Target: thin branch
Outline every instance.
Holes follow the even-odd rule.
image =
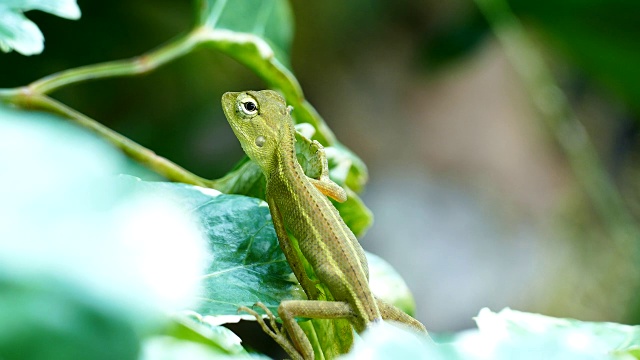
[[[124,76],[130,76],[142,74],[149,72],[167,63],[192,51],[194,47],[198,45],[198,41],[196,36],[192,36],[193,32],[179,37],[164,45],[143,55],[129,59],[108,62],[80,67],[59,72],[45,77],[30,84],[27,88],[29,94],[47,94],[53,91],[69,85],[90,80],[113,77]]]
[[[159,156],[152,151],[116,132],[108,128],[83,114],[59,102],[44,95],[37,95],[26,98],[24,102],[16,104],[21,107],[38,110],[42,110],[60,115],[89,130],[110,142],[128,156],[171,181],[179,182],[206,187],[215,187],[215,181],[208,180],[200,177],[192,173],[163,157]]]

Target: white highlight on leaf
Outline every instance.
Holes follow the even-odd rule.
[[[202,318],[202,321],[208,324],[213,326],[217,326],[230,323],[237,323],[242,320],[255,320],[254,316],[247,314],[239,314],[237,315],[225,315],[213,316],[207,315]]]
[[[308,123],[300,123],[295,125],[295,129],[299,134],[308,139],[312,138],[316,131],[315,127],[312,125]]]
[[[171,311],[189,306],[198,291],[201,277],[206,265],[207,247],[197,225],[185,212],[174,204],[159,198],[145,196],[131,201],[114,213],[116,245],[124,251],[120,256],[121,261],[129,261],[129,270],[138,276],[137,285],[140,289],[140,300],[147,301],[154,298],[158,310]]]
[[[212,30],[207,28],[202,28],[203,30],[198,33],[201,40],[206,40],[218,42],[227,42],[239,44],[251,44],[255,46],[260,57],[267,60],[274,57],[274,52],[268,43],[261,38],[253,34],[237,32],[225,29],[216,29]]]
[[[193,187],[202,193],[209,196],[215,197],[222,194],[223,193],[215,189],[202,187],[198,186],[195,186]]]

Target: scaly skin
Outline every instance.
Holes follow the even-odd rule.
[[[296,316],[326,319],[347,318],[357,332],[361,332],[372,322],[387,319],[404,322],[418,330],[425,331],[424,326],[398,309],[376,299],[369,288],[368,279],[368,266],[364,251],[327,196],[343,202],[347,198],[343,189],[329,179],[326,159],[321,145],[316,142],[323,168],[321,179],[313,179],[306,176],[297,160],[295,150],[295,131],[290,113],[283,98],[272,90],[224,93],[222,100],[224,112],[244,151],[262,170],[267,180],[266,197],[281,247],[290,265],[310,300],[306,301],[283,301],[278,310],[289,338],[276,327],[271,313],[267,312],[271,319],[273,330],[269,329],[258,314],[248,308],[241,308],[255,315],[263,328],[268,333],[295,359],[313,359],[314,355],[310,342],[295,320]],[[318,301],[318,288],[306,273],[299,253],[295,251],[292,241],[287,234],[287,230],[297,239],[300,251],[313,269],[320,282],[328,288],[335,301]]]

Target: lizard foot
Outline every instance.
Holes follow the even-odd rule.
[[[290,341],[287,336],[285,331],[277,324],[275,315],[269,310],[267,306],[260,302],[256,302],[253,306],[258,307],[264,311],[269,319],[269,326],[265,321],[262,315],[250,308],[244,306],[238,307],[238,312],[245,312],[255,317],[255,318],[262,330],[272,338],[277,343],[291,356],[293,360],[303,360],[302,356]]]

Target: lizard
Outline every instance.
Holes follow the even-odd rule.
[[[293,359],[314,359],[311,343],[295,319],[297,317],[321,319],[347,319],[358,333],[363,332],[369,324],[383,320],[391,320],[404,323],[422,332],[427,332],[422,324],[399,309],[376,298],[369,287],[368,264],[362,247],[327,196],[341,202],[346,201],[346,193],[344,189],[329,179],[327,161],[323,146],[317,141],[312,141],[322,165],[322,172],[318,179],[307,177],[297,160],[295,148],[295,129],[291,114],[292,110],[280,94],[271,90],[224,93],[222,100],[223,111],[244,152],[259,165],[266,179],[266,199],[279,243],[292,270],[307,296],[308,300],[285,300],[278,306],[278,314],[282,321],[282,329],[278,328],[273,313],[260,302],[254,304],[263,309],[269,318],[272,329],[268,327],[260,314],[246,307],[239,309],[255,316],[262,329],[274,339]],[[334,301],[317,300],[319,295],[316,283],[306,272],[300,255],[308,261],[319,281],[330,291]],[[297,240],[298,252],[287,231]]]

